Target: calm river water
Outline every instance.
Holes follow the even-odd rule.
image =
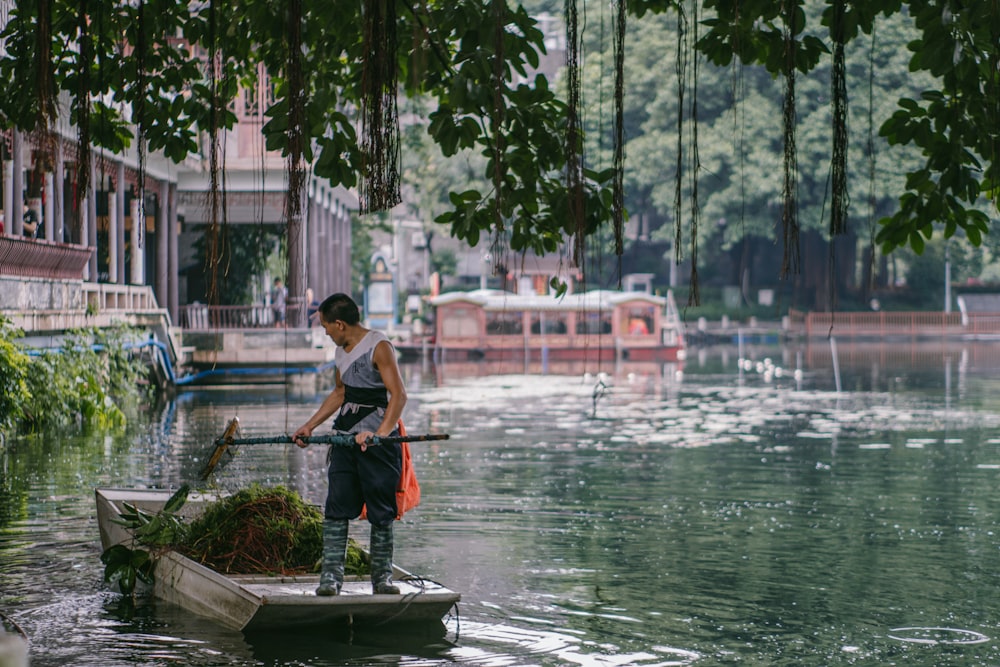
[[[413,445],[424,502],[397,526],[397,562],[461,592],[464,598],[447,621],[444,639],[375,633],[245,637],[160,602],[146,599],[131,611],[104,587],[92,489],[98,486],[174,486],[196,477],[206,450],[232,416],[240,416],[245,436],[290,432],[309,416],[323,397],[275,387],[186,392],[149,412],[146,423],[126,436],[79,438],[56,434],[7,442],[0,450],[0,610],[31,638],[31,666],[218,665],[798,665],[1000,665],[1000,343],[918,347],[907,343],[879,346],[746,347],[751,363],[739,367],[736,347],[693,350],[683,366],[590,364],[525,368],[520,362],[403,366],[411,397],[405,416],[409,432],[448,432],[451,441]],[[276,446],[245,448],[216,477],[221,487],[238,488],[254,481],[287,485],[319,504],[325,494],[324,450]]]

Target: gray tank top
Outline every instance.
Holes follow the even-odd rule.
[[[383,332],[371,330],[348,352],[338,347],[335,352],[335,364],[345,388],[345,400],[339,411],[333,424],[333,430],[343,433],[356,433],[362,431],[375,431],[381,425],[387,403],[386,389],[379,372],[375,367],[373,357],[375,348],[381,341],[389,341]]]

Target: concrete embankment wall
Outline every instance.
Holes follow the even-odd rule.
[[[172,327],[166,310],[158,307],[149,286],[139,286],[89,283],[78,280],[6,276],[0,276],[0,314],[26,333],[21,343],[34,348],[54,348],[60,346],[65,335],[68,331],[95,328],[102,329],[124,324],[152,333],[169,358],[162,362],[175,367],[180,360],[180,346],[179,333]]]
[[[7,311],[15,312],[85,310],[86,306],[82,289],[83,281],[42,279],[38,278],[0,276],[0,312]]]

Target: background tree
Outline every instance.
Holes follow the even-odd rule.
[[[394,103],[387,102],[381,117],[363,115],[381,100],[395,99],[395,80],[407,96],[426,96],[430,103],[428,132],[446,157],[471,151],[486,162],[487,184],[449,192],[449,206],[437,219],[474,246],[484,235],[503,240],[514,251],[552,252],[570,235],[590,235],[617,216],[618,161],[584,157],[578,202],[570,200],[566,169],[579,148],[568,132],[575,108],[547,78],[528,76],[546,46],[529,12],[500,0],[432,0],[414,5],[372,0],[359,3],[326,0],[195,2],[183,0],[48,0],[16,4],[2,33],[0,125],[44,132],[66,114],[79,129],[81,151],[96,145],[116,152],[134,143],[179,161],[198,150],[199,132],[213,137],[236,121],[230,108],[241,86],[254,85],[260,65],[271,75],[276,94],[264,130],[266,145],[288,155],[290,175],[311,162],[315,174],[335,185],[360,186],[366,210],[372,209],[370,179],[384,176],[394,183]],[[661,37],[660,50],[676,53],[672,67],[624,69],[625,77],[658,94],[650,108],[632,107],[612,137],[662,113],[680,122],[660,137],[650,130],[645,146],[675,164],[674,191],[651,175],[634,174],[635,205],[653,206],[649,215],[673,210],[674,239],[690,242],[691,254],[724,217],[727,238],[772,225],[747,213],[774,206],[774,187],[763,183],[761,192],[743,185],[720,203],[699,201],[701,179],[717,174],[776,171],[769,159],[737,152],[738,172],[720,145],[705,144],[702,114],[716,116],[724,99],[696,93],[737,63],[760,67],[780,83],[781,96],[755,92],[764,77],[746,71],[732,96],[750,107],[736,126],[739,135],[782,147],[782,237],[795,240],[801,211],[806,226],[821,219],[814,200],[799,201],[796,196],[828,191],[820,173],[801,183],[794,141],[798,128],[775,120],[829,114],[828,104],[844,109],[844,94],[825,83],[824,68],[840,69],[839,54],[876,35],[884,17],[898,17],[916,29],[908,60],[912,79],[932,78],[917,94],[904,93],[890,117],[873,109],[874,123],[890,144],[919,150],[919,163],[907,170],[897,205],[880,213],[875,240],[885,252],[906,244],[918,252],[937,229],[979,244],[990,225],[984,201],[996,202],[1000,112],[1000,9],[995,1],[797,0],[781,3],[714,0],[636,0],[627,3],[628,19],[610,21],[610,32],[653,29],[662,16],[673,17],[685,31],[677,44]],[[847,147],[829,149],[807,125],[802,128],[802,163],[827,164]],[[842,215],[849,179],[833,178],[828,194],[835,217]],[[658,83],[672,70],[693,78],[684,99]],[[579,35],[575,1],[561,7],[568,17],[567,34]],[[614,80],[614,68],[602,58],[597,76]],[[606,100],[618,104],[624,81],[616,82]],[[762,208],[741,203],[748,192],[767,205]],[[839,137],[847,117],[831,119]],[[629,160],[644,165],[638,143]],[[740,216],[720,215],[739,201]],[[372,29],[379,27],[380,47],[372,48]],[[851,228],[831,220],[837,235]],[[764,114],[780,103],[783,114]],[[602,151],[615,144],[598,139]],[[584,25],[582,44],[592,38]],[[214,183],[219,162],[212,157]],[[56,100],[69,99],[68,112]],[[829,100],[818,91],[833,89]]]
[[[238,231],[232,226],[221,227],[214,256],[209,246],[210,236],[202,235],[194,242],[196,271],[192,271],[188,277],[188,290],[190,299],[206,301],[210,287],[206,278],[214,272],[219,278],[216,284],[218,302],[227,305],[250,305],[268,289],[269,285],[258,285],[256,281],[268,265],[269,258],[275,253],[284,255],[281,229],[275,225],[255,225],[244,227]],[[204,269],[214,264],[216,268]]]

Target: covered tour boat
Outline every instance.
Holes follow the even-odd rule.
[[[583,360],[676,361],[684,357],[683,327],[671,291],[664,297],[645,292],[597,290],[558,296],[550,294],[522,294],[490,289],[480,289],[467,292],[448,292],[428,300],[435,308],[434,352],[439,358],[464,359],[474,358],[489,359],[514,358],[564,360]]]

